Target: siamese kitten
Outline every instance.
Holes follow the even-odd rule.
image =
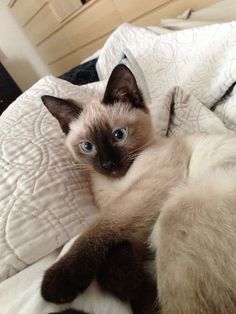
[[[42,283],[41,294],[47,301],[59,303],[69,302],[86,289],[94,278],[99,278],[99,274],[111,250],[121,243],[126,243],[134,261],[143,261],[147,242],[155,253],[155,271],[154,275],[158,289],[158,300],[161,314],[221,314],[236,313],[236,148],[236,137],[231,135],[203,135],[169,138],[155,136],[149,112],[134,77],[128,68],[119,64],[112,72],[102,101],[94,100],[81,109],[70,101],[43,95],[42,100],[48,109],[58,120],[62,129],[66,134],[66,144],[76,160],[89,170],[93,195],[96,203],[101,210],[99,217],[74,244],[69,252],[47,270]]]

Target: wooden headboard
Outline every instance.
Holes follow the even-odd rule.
[[[59,75],[76,65],[82,60],[101,47],[111,32],[122,23],[126,21],[140,26],[157,25],[160,19],[176,16],[189,8],[197,10],[217,1],[215,0],[91,0],[86,5],[82,6],[79,0],[12,0],[9,5],[10,9],[41,56],[48,65],[54,75]]]

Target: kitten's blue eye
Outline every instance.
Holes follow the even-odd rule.
[[[126,128],[122,128],[115,130],[113,133],[113,137],[115,141],[121,142],[126,140],[128,136],[128,129]]]
[[[87,141],[84,141],[79,144],[81,150],[86,153],[91,153],[95,151],[95,146],[91,143]]]

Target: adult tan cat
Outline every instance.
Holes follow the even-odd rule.
[[[94,100],[81,109],[70,101],[64,100],[49,96],[43,96],[42,100],[49,110],[58,120],[63,130],[67,135],[66,144],[73,155],[90,174],[92,191],[96,202],[101,210],[100,216],[77,241],[69,252],[46,272],[42,285],[42,295],[48,301],[60,303],[73,300],[77,294],[84,291],[97,274],[110,248],[115,244],[125,241],[131,242],[135,250],[141,256],[147,242],[155,252],[156,277],[158,289],[158,300],[163,314],[236,313],[236,173],[236,137],[232,135],[201,135],[171,138],[158,137],[154,134],[149,113],[133,75],[124,65],[118,65],[112,72],[102,101]]]

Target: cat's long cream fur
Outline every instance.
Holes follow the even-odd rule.
[[[118,180],[111,179],[96,173],[92,174],[93,192],[98,205],[105,213],[106,217],[121,220],[126,224],[129,232],[136,232],[139,237],[142,229],[150,228],[156,222],[149,243],[156,252],[156,264],[159,299],[163,314],[203,314],[207,313],[220,314],[236,313],[236,275],[235,271],[236,261],[236,173],[236,137],[229,135],[215,136],[194,136],[166,139],[156,137],[152,144],[137,157],[134,164],[126,175]]]
[[[98,222],[88,229],[83,240],[94,239],[94,241],[88,241],[88,247],[99,250],[110,241],[128,239],[139,246],[147,242],[155,253],[155,276],[158,288],[158,299],[162,314],[230,314],[236,313],[236,174],[236,136],[227,134],[223,135],[196,135],[171,138],[165,138],[154,135],[149,114],[137,108],[132,108],[124,103],[106,106],[99,101],[95,101],[80,114],[80,119],[75,119],[70,125],[70,131],[66,140],[67,146],[76,159],[86,163],[86,157],[79,150],[79,142],[84,139],[90,139],[90,127],[97,124],[103,127],[108,120],[113,129],[127,126],[131,133],[126,142],[118,144],[133,149],[139,147],[135,154],[135,159],[126,174],[120,177],[108,176],[93,170],[89,162],[92,189],[95,200],[101,211]],[[81,250],[84,242],[80,241],[74,246],[74,250]],[[55,264],[50,277],[57,268]],[[62,262],[66,262],[66,257]]]

